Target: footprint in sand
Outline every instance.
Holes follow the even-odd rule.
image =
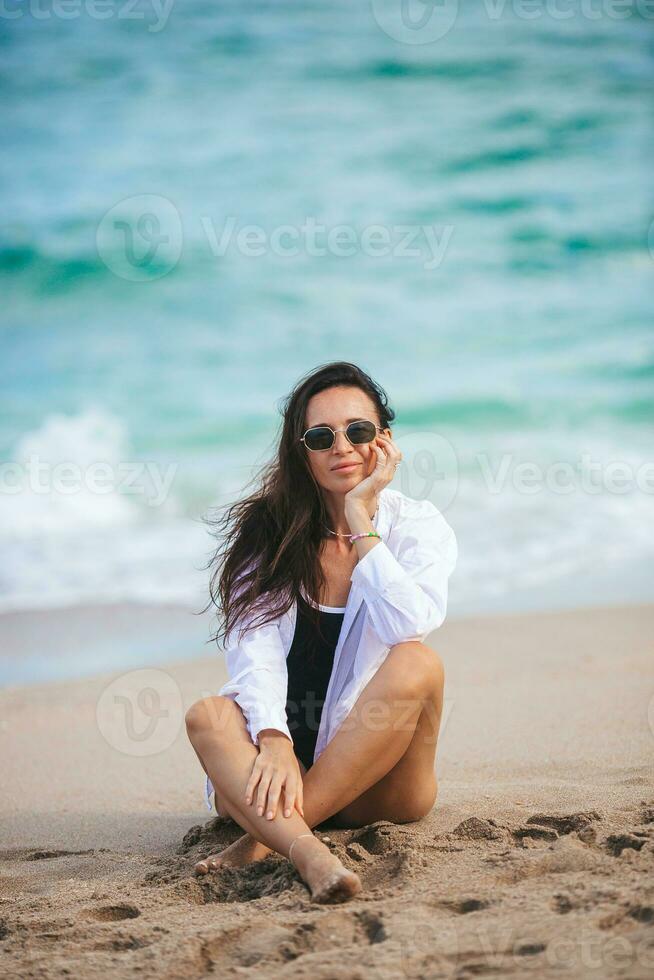
[[[94,849],[82,850],[66,850],[55,849],[51,850],[37,850],[30,853],[25,856],[24,860],[31,861],[43,860],[61,857],[85,855],[92,855],[95,853]]]
[[[513,836],[517,841],[521,841],[523,845],[529,840],[552,841],[557,840],[559,835],[552,829],[546,827],[534,826],[528,826],[519,828],[513,831]]]
[[[475,898],[468,898],[449,903],[445,903],[447,907],[457,914],[462,915],[471,913],[489,908],[491,905],[491,901]]]
[[[565,835],[584,830],[593,823],[601,820],[601,815],[596,811],[581,811],[565,815],[541,814],[534,814],[527,819],[526,823],[530,825],[537,825],[553,829],[560,835]]]
[[[531,841],[542,842],[551,842],[568,835],[575,834],[583,843],[590,844],[594,843],[596,839],[596,831],[593,824],[601,820],[600,813],[594,811],[581,811],[564,815],[540,813],[534,814],[527,819],[526,825],[516,829],[511,832],[515,840],[521,843],[523,847],[529,845]]]
[[[134,936],[128,936],[126,937],[118,937],[95,943],[93,949],[98,951],[125,952],[134,950],[146,947],[152,944],[153,940]]]
[[[331,908],[311,920],[294,925],[263,921],[256,930],[246,926],[227,927],[211,938],[203,941],[198,952],[198,961],[202,969],[212,975],[224,975],[233,968],[249,970],[256,968],[256,976],[278,975],[273,966],[283,967],[308,955],[337,955],[338,944],[363,951],[366,947],[383,943],[389,938],[381,916],[367,909],[344,912]],[[332,971],[325,975],[342,976],[335,961]],[[306,966],[304,971],[300,970],[298,974],[309,975],[312,969]],[[364,976],[357,971],[353,976]]]
[[[98,907],[90,911],[90,916],[97,921],[106,922],[119,921],[136,918],[141,915],[141,911],[136,905],[127,904],[117,904]]]
[[[573,836],[566,836],[549,843],[535,851],[531,850],[515,851],[505,857],[503,867],[497,878],[498,883],[515,884],[525,879],[584,871],[596,871],[606,867],[609,858],[598,849],[592,849]]]
[[[407,831],[401,829],[396,825],[387,821],[378,821],[355,831],[345,849],[353,848],[356,853],[351,854],[356,859],[361,856],[361,849],[369,854],[378,856],[387,854],[391,851],[407,849]]]
[[[615,857],[620,857],[623,851],[630,849],[634,851],[640,851],[644,846],[651,839],[649,834],[645,832],[634,831],[609,835],[604,842],[606,849]]]

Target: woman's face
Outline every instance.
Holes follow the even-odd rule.
[[[342,431],[336,433],[335,440],[331,449],[313,452],[305,448],[308,464],[318,484],[326,491],[345,494],[373,472],[376,465],[377,457],[374,449],[375,443],[352,445]],[[316,425],[328,425],[334,430],[344,428],[352,421],[367,419],[379,426],[380,417],[371,398],[358,387],[340,386],[327,389],[313,396],[308,403],[305,420],[305,430]],[[390,430],[386,428],[385,433],[390,436]]]

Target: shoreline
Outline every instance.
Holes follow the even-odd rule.
[[[120,602],[85,603],[47,608],[0,611],[0,690],[101,677],[117,671],[164,664],[186,663],[200,656],[221,656],[221,651],[208,637],[216,625],[212,610],[198,616],[191,607],[181,603]],[[498,607],[474,611],[448,611],[445,624],[432,636],[436,638],[451,624],[523,620],[528,617],[584,615],[593,618],[607,611],[638,613],[654,606],[654,600],[632,602],[565,604],[550,607],[507,610]]]

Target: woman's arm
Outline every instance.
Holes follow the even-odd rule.
[[[240,706],[246,719],[248,730],[254,744],[259,745],[259,734],[262,730],[274,729],[284,734],[293,743],[287,722],[286,711],[287,686],[288,682],[286,656],[277,623],[268,623],[241,635],[232,631],[225,645],[225,654],[229,680],[217,693],[232,697]]]
[[[232,697],[242,709],[251,739],[259,747],[244,793],[245,804],[256,806],[260,816],[266,813],[267,819],[274,819],[282,795],[284,817],[290,817],[295,807],[303,816],[303,787],[301,774],[287,722],[286,707],[288,678],[285,652],[277,622],[272,622],[246,632],[241,626],[237,638],[232,642],[233,630],[225,645],[225,653],[230,679],[218,693]]]
[[[354,545],[360,549],[360,558],[350,579],[362,589],[374,628],[384,643],[392,645],[409,640],[420,640],[443,623],[446,615],[449,577],[456,564],[459,550],[454,532],[437,508],[428,500],[419,501],[403,498],[398,516],[391,532],[398,543],[397,558],[386,543],[376,538],[359,539]],[[347,523],[361,525],[361,530],[367,530],[366,519],[371,525],[368,515],[354,511]]]

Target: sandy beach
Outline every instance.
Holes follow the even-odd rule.
[[[509,976],[568,977],[647,977],[654,971],[654,826],[652,662],[654,606],[630,607],[450,620],[429,641],[443,656],[447,670],[446,705],[439,752],[439,798],[430,816],[415,824],[395,825],[383,822],[355,830],[318,830],[364,881],[364,894],[345,906],[315,906],[291,865],[278,855],[239,871],[223,870],[203,880],[192,877],[193,862],[238,837],[241,828],[205,809],[202,772],[184,733],[183,713],[194,700],[220,685],[224,668],[219,654],[135,672],[3,690],[0,696],[1,777],[0,972],[7,977],[200,977],[204,976],[350,978]],[[136,695],[145,688],[158,692],[157,712],[146,706],[139,720]],[[117,610],[97,610],[97,626],[110,634]],[[5,652],[10,632],[0,620]],[[156,722],[146,731],[148,711]]]

